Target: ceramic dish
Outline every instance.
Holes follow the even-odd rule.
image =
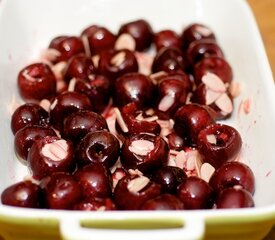
[[[181,239],[261,239],[271,228],[275,221],[275,193],[274,189],[275,175],[275,163],[274,159],[275,151],[273,139],[275,135],[275,94],[271,72],[255,20],[245,0],[154,0],[150,1],[144,0],[135,1],[119,0],[56,0],[41,1],[29,0],[20,1],[12,0],[0,0],[0,7],[0,124],[1,129],[0,140],[1,152],[0,167],[0,192],[9,185],[22,179],[27,173],[25,167],[16,159],[13,149],[13,138],[10,128],[10,108],[13,101],[20,101],[16,86],[16,78],[19,70],[38,56],[42,48],[46,47],[53,37],[63,34],[79,34],[83,28],[93,23],[103,24],[115,32],[121,23],[140,18],[145,18],[151,23],[155,31],[165,28],[170,28],[180,32],[188,24],[195,22],[200,22],[210,26],[214,31],[223,50],[234,71],[234,80],[241,83],[242,87],[241,95],[235,100],[235,108],[232,118],[226,122],[236,127],[241,133],[244,144],[241,159],[251,167],[256,177],[256,192],[254,196],[256,207],[251,209],[225,210],[207,210],[167,212],[137,212],[133,211],[97,212],[81,212],[21,209],[0,205],[0,235],[6,239],[96,239],[128,240],[143,239],[168,239],[172,240]],[[244,111],[242,107],[244,103],[250,103],[250,111]]]

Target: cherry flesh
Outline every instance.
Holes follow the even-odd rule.
[[[178,35],[175,31],[167,29],[168,30],[163,30],[156,33],[155,34],[154,39],[154,43],[157,50],[158,52],[161,48],[166,47],[171,47],[180,48],[181,46],[180,39]]]

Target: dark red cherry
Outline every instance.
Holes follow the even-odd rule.
[[[207,126],[214,123],[215,122],[208,109],[201,105],[195,104],[187,104],[178,109],[175,115],[174,120],[175,120],[174,129],[177,134],[184,139],[185,143],[191,145],[196,145],[199,132]]]
[[[49,66],[43,63],[36,63],[27,66],[20,71],[18,75],[17,81],[19,92],[21,96],[25,101],[29,101],[36,102],[46,98],[48,99],[52,97],[56,94],[56,79],[52,71]]]
[[[201,24],[197,23],[193,23],[185,28],[183,31],[181,38],[182,43],[182,47],[183,51],[187,50],[190,44],[196,40],[205,39],[211,39],[215,40],[215,36],[213,32],[208,26]]]
[[[112,199],[108,198],[90,198],[83,200],[80,202],[75,204],[73,209],[75,210],[90,211],[103,211],[116,210],[116,207]]]
[[[153,73],[163,71],[167,72],[171,72],[184,71],[186,67],[186,64],[181,51],[177,48],[173,47],[165,47],[158,51],[158,52],[154,59],[152,66],[152,71]]]
[[[135,102],[139,108],[142,108],[146,106],[149,106],[152,101],[153,95],[153,85],[149,78],[142,74],[138,73],[128,73],[118,78],[115,83],[114,102],[119,106],[123,106],[131,102]]]
[[[43,109],[40,105],[33,103],[25,103],[17,108],[12,115],[11,120],[11,128],[14,135],[18,130],[19,130],[23,128],[28,125],[47,125],[49,120],[49,116],[48,112]]]
[[[12,206],[18,207],[33,208],[39,208],[40,206],[41,195],[41,191],[40,187],[36,184],[35,184],[30,181],[23,181],[16,183],[4,189],[4,190],[1,195],[1,200],[2,204]]]
[[[119,156],[120,150],[119,142],[115,136],[109,132],[105,131],[97,131],[95,132],[91,132],[86,135],[78,144],[75,152],[75,156],[79,165],[81,166],[86,165],[90,163],[98,163],[102,164],[107,167],[113,166],[117,160]]]
[[[152,178],[151,176],[152,181],[153,181],[161,185],[162,189],[162,192],[174,194],[176,193],[176,190],[178,186],[183,180],[187,178],[187,176],[186,174],[181,168],[172,166],[165,166],[152,173]]]
[[[255,188],[255,179],[254,175],[252,171],[248,166],[243,163],[239,162],[228,162],[224,164],[218,169],[217,169],[211,177],[209,183],[212,188],[217,192],[219,192],[226,188],[237,186],[241,186],[252,194],[254,194]]]
[[[186,209],[207,209],[212,207],[213,203],[213,193],[212,189],[207,182],[197,177],[189,177],[183,181],[178,187],[177,192],[177,197],[183,202],[185,210]]]
[[[183,148],[185,145],[184,139],[181,137],[175,132],[171,132],[171,133],[166,136],[166,137],[168,141],[168,145],[170,150],[174,150],[179,151],[183,150]]]
[[[94,111],[101,113],[107,106],[110,100],[111,94],[111,87],[110,80],[105,76],[97,74],[91,74],[93,75],[89,75],[89,81],[85,80],[76,80],[74,88],[74,91],[84,94],[88,97],[93,105]]]
[[[136,72],[138,72],[138,63],[134,53],[132,51],[125,49],[122,50],[112,50],[104,52],[100,55],[100,57],[98,65],[99,72],[104,75],[111,79],[113,83],[119,77],[127,73]]]
[[[56,172],[47,177],[42,179],[43,180],[39,183],[44,191],[44,199],[46,207],[50,209],[73,209],[74,204],[81,200],[82,196],[80,185],[78,181],[72,176],[68,174],[60,172]]]
[[[35,141],[32,146],[29,152],[27,160],[31,171],[33,175],[36,179],[42,179],[42,178],[50,175],[55,172],[71,172],[75,170],[76,164],[73,155],[73,151],[74,151],[72,142],[68,140],[67,141],[58,137],[52,136],[46,136]]]
[[[242,144],[242,140],[240,135],[238,131],[234,128],[228,125],[222,124],[211,124],[204,129],[200,131],[197,140],[197,146],[199,151],[202,156],[202,161],[210,163],[213,167],[218,168],[222,166],[226,162],[230,161],[235,160],[239,153],[241,149]]]
[[[27,125],[27,126],[21,129],[15,134],[14,141],[14,146],[15,152],[19,158],[23,160],[27,160],[27,158],[29,151],[35,140],[46,137],[47,136],[56,136],[55,132],[52,128],[34,125]]]
[[[99,163],[95,164],[91,164],[84,166],[84,167],[77,170],[74,175],[80,185],[80,188],[84,196],[90,198],[98,197],[99,198],[108,198],[111,196],[112,192],[112,179],[109,170]]]
[[[254,201],[252,196],[251,193],[242,188],[234,187],[230,188],[227,188],[220,192],[216,201],[216,205],[218,209],[241,208],[247,208],[254,207]]]
[[[157,198],[150,199],[144,203],[140,209],[141,210],[182,210],[184,209],[184,205],[182,201],[179,200],[176,196],[169,194],[162,194],[162,195],[155,197]]]
[[[89,99],[86,95],[76,92],[65,92],[58,95],[58,96],[53,99],[50,108],[50,121],[53,126],[58,130],[62,130],[63,126],[63,123],[64,119],[72,113],[81,110],[90,110],[94,109]]]
[[[120,35],[124,33],[128,33],[129,34],[135,39],[136,45],[136,50],[138,51],[142,51],[150,47],[151,44],[153,40],[153,32],[151,27],[149,23],[146,21],[142,19],[138,19],[140,20],[137,20],[130,22],[124,24],[120,27],[118,35]]]
[[[163,30],[156,33],[155,32],[154,41],[155,45],[158,52],[162,47],[171,47],[180,48],[181,46],[181,44],[180,39],[178,35],[175,31],[167,29],[168,30]]]
[[[84,53],[84,46],[82,41],[81,38],[74,36],[61,36],[54,38],[50,43],[49,45],[49,49],[54,49],[58,51],[58,54],[56,54],[56,57],[54,61],[53,60],[54,63],[62,61],[66,61],[70,59],[71,57],[80,53]]]
[[[232,68],[231,67],[227,61],[223,58],[221,58],[216,56],[212,56],[210,57],[204,58],[194,66],[194,79],[197,86],[202,82],[202,77],[209,72],[214,74],[218,76],[224,83],[230,84],[233,78]]]
[[[64,78],[67,83],[69,83],[72,78],[78,79],[89,80],[89,76],[94,74],[96,70],[93,62],[91,58],[88,57],[83,54],[78,54],[69,59],[67,66],[64,73]]]
[[[202,40],[197,40],[192,42],[189,46],[187,50],[187,57],[190,64],[193,65],[198,62],[204,58],[212,56],[223,58],[224,56],[223,52],[215,40],[211,39],[200,39]]]
[[[83,42],[87,40],[89,53],[92,56],[97,54],[101,54],[104,51],[115,48],[114,47],[114,43],[115,45],[116,38],[114,34],[104,27],[96,25],[91,25],[84,30],[81,35],[83,40]]]
[[[127,169],[138,169],[143,172],[148,172],[155,169],[160,168],[167,165],[169,148],[165,140],[158,136],[153,135],[144,133],[142,133],[126,138],[122,146],[121,153],[121,162],[123,166]]]
[[[82,110],[82,111],[75,112],[71,114],[67,117],[64,120],[62,135],[65,139],[69,139],[75,143],[78,143],[87,133],[102,130],[108,130],[108,128],[106,120],[100,115],[94,112],[86,110]]]
[[[144,176],[133,175],[129,175],[122,178],[117,184],[114,190],[114,199],[116,204],[119,209],[124,210],[136,210],[140,209],[143,204],[148,200],[156,197],[160,195],[161,191],[161,186],[153,182],[148,178]]]

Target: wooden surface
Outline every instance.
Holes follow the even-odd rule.
[[[273,72],[273,79],[275,75],[275,0],[247,0],[256,18],[260,32],[261,32],[262,37],[266,50],[269,60],[271,68]],[[275,238],[275,226],[272,230],[264,240],[274,240]]]

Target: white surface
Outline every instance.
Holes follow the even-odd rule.
[[[226,122],[237,128],[240,132],[244,142],[241,159],[251,167],[256,177],[256,192],[254,198],[257,206],[253,209],[232,211],[196,211],[192,213],[202,219],[208,216],[244,215],[249,216],[260,215],[264,213],[275,212],[275,193],[274,189],[275,175],[275,149],[274,145],[275,127],[275,104],[273,80],[264,50],[254,19],[245,2],[241,0],[143,0],[136,1],[118,0],[84,0],[80,1],[66,0],[49,0],[45,1],[25,0],[1,0],[0,5],[0,101],[0,125],[1,129],[0,142],[1,157],[0,162],[0,174],[1,178],[0,191],[10,184],[21,179],[27,172],[25,167],[16,158],[13,152],[13,138],[10,128],[10,105],[14,98],[19,101],[16,85],[17,74],[22,67],[31,62],[38,56],[40,51],[47,46],[53,37],[64,34],[78,34],[86,27],[91,24],[101,24],[116,32],[120,24],[138,18],[145,18],[150,22],[155,31],[168,28],[181,32],[186,25],[195,22],[200,22],[208,25],[213,29],[222,48],[234,71],[234,80],[240,82],[243,87],[242,93],[236,100],[233,118]],[[0,213],[18,216],[38,216],[47,217],[52,216],[59,217],[66,216],[71,212],[39,211],[21,209],[16,211],[8,207],[0,206]],[[240,102],[247,99],[251,100],[251,112],[246,114],[242,111],[238,112]],[[139,216],[139,214],[133,213],[120,212],[120,217]],[[80,213],[80,218],[93,218],[93,214]],[[113,217],[118,214],[103,213],[103,216]],[[189,212],[184,213],[188,222]],[[164,215],[167,213],[156,213],[156,215]]]

